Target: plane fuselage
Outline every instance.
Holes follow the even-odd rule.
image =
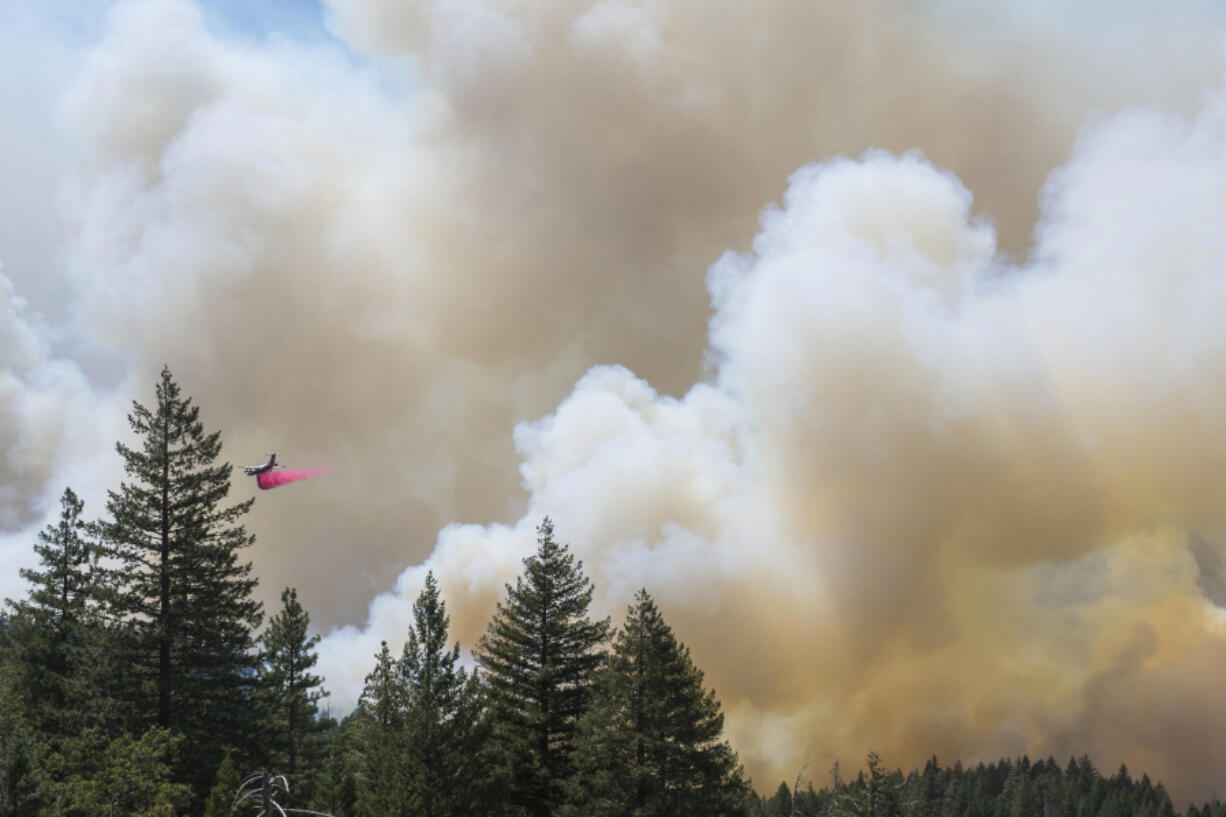
[[[267,463],[259,466],[247,466],[243,468],[246,475],[253,476],[271,471],[275,466],[276,454],[272,453]]]

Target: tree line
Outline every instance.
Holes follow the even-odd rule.
[[[749,809],[751,817],[954,817],[1176,817],[1172,802],[1162,783],[1153,783],[1146,774],[1134,781],[1125,764],[1113,775],[1102,775],[1087,756],[1069,759],[1064,768],[1052,757],[1032,762],[1027,756],[966,768],[959,762],[943,768],[934,756],[927,761],[922,771],[886,771],[877,753],[869,753],[865,770],[850,781],[839,780],[837,763],[831,771],[831,786],[819,790],[782,783],[771,797],[754,796]],[[1224,817],[1226,805],[1213,801],[1200,806],[1190,805],[1185,817]]]
[[[723,731],[723,713],[714,693],[646,590],[637,593],[620,628],[589,613],[594,588],[548,518],[539,526],[537,544],[473,650],[476,665],[465,667],[436,578],[427,574],[401,651],[380,645],[356,708],[339,721],[325,711],[310,618],[292,587],[282,591],[280,608],[266,622],[251,565],[239,556],[254,540],[241,523],[253,500],[228,503],[231,468],[220,460],[220,433],[206,433],[198,411],[164,368],[150,409],[135,401],[129,419],[137,444],[116,443],[126,477],[108,496],[102,518],[87,520],[81,499],[65,488],[59,518],[37,537],[38,567],[21,571],[29,592],[0,609],[0,817],[229,815],[233,796],[247,772],[263,768],[289,777],[292,795],[283,805],[347,817],[486,815],[508,817],[1176,817],[1163,785],[1132,780],[1126,768],[1104,778],[1085,757],[1068,762],[1010,760],[971,769],[929,761],[921,772],[886,771],[876,753],[854,780],[842,781],[835,766],[829,788],[782,784],[770,797],[755,793]],[[1188,808],[1187,817],[1226,817],[1226,809],[1215,802]]]
[[[459,645],[448,640],[449,618],[434,575],[427,576],[400,654],[382,644],[355,710],[339,721],[325,712],[310,619],[292,587],[284,589],[279,610],[265,623],[251,564],[239,555],[255,541],[242,525],[253,501],[228,502],[231,467],[220,460],[220,432],[206,432],[197,408],[163,368],[151,408],[134,401],[128,419],[137,443],[116,443],[126,478],[108,496],[102,518],[90,520],[73,490],[63,491],[59,520],[38,534],[38,567],[21,570],[30,592],[0,611],[0,816],[59,815],[226,816],[245,772],[263,767],[288,776],[293,806],[344,816],[485,814],[521,817],[642,814],[743,815],[752,792],[735,753],[722,737],[723,717],[714,694],[646,591],[638,593],[620,629],[588,614],[594,587],[567,546],[557,542],[548,518],[538,527],[538,543],[475,649],[476,667],[462,667]]]

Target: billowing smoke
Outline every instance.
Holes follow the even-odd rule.
[[[0,256],[53,268],[4,267],[15,286],[0,288],[0,525],[15,544],[70,483],[98,513],[129,399],[150,400],[156,372],[167,362],[237,464],[274,449],[288,462],[331,462],[336,476],[260,499],[249,519],[265,601],[294,584],[327,637],[323,661],[336,702],[352,700],[381,637],[399,643],[425,569],[438,572],[460,640],[471,646],[546,513],[585,560],[612,615],[646,584],[724,700],[734,741],[760,782],[793,775],[802,761],[855,760],[874,747],[893,763],[1082,751],[1166,778],[1181,796],[1204,796],[1226,719],[1212,687],[1225,659],[1217,605],[1226,593],[1220,511],[1222,314],[1223,102],[1199,95],[1221,83],[1223,16],[1212,4],[1117,3],[1094,14],[1042,4],[980,4],[767,0],[719,10],[692,0],[331,0],[332,43],[219,36],[189,0],[116,3],[58,104],[62,138],[71,145],[54,231],[0,225]],[[19,184],[0,189],[7,213],[52,212]],[[63,295],[47,320],[16,296],[47,304],[52,291]],[[13,111],[29,108],[11,87],[0,92]],[[38,235],[66,236],[36,253]]]
[[[1015,252],[1025,248],[1043,175],[1062,160],[1086,111],[1155,100],[1186,109],[1222,65],[1213,13],[1193,6],[1171,15],[1165,32],[1132,14],[1116,19],[1090,51],[999,9],[968,34],[966,20],[891,2],[768,2],[713,17],[702,3],[335,2],[334,26],[349,46],[377,56],[364,62],[331,45],[218,38],[187,0],[118,3],[60,107],[78,156],[62,199],[70,219],[64,269],[76,344],[144,384],[167,362],[225,438],[232,463],[275,449],[297,462],[328,461],[348,476],[310,494],[318,514],[264,504],[251,522],[269,586],[297,585],[325,624],[353,621],[403,564],[419,561],[448,521],[506,519],[523,511],[510,435],[516,422],[549,412],[589,366],[623,364],[666,393],[680,394],[701,375],[709,306],[702,273],[725,249],[747,247],[759,207],[779,197],[788,174],[807,161],[872,145],[901,151],[917,147],[965,181]]]
[[[55,355],[51,330],[16,292],[13,283],[0,268],[0,487],[0,560],[9,565],[25,561],[31,549],[29,540],[2,534],[17,531],[39,520],[54,504],[64,486],[54,484],[53,476],[74,466],[84,489],[98,489],[115,471],[104,464],[107,452],[95,450],[99,438],[118,433],[116,418],[122,419],[109,395],[96,393],[76,363]]]
[[[1186,797],[1213,780],[1226,710],[1214,689],[1226,672],[1226,617],[1219,606],[1226,510],[1220,490],[1226,471],[1226,382],[1213,373],[1226,367],[1226,239],[1216,227],[1226,216],[1226,97],[1215,93],[1192,120],[1152,112],[1125,114],[1086,132],[1070,160],[1048,183],[1033,262],[1002,262],[993,226],[974,214],[969,190],[919,155],[878,152],[806,166],[793,175],[781,206],[765,209],[751,252],[727,255],[709,269],[711,377],[675,400],[622,367],[593,368],[552,414],[515,431],[529,510],[514,527],[447,527],[430,557],[372,604],[366,629],[334,631],[322,644],[333,689],[352,699],[379,639],[403,633],[425,570],[434,569],[455,612],[456,637],[472,645],[533,542],[534,523],[549,513],[597,580],[600,612],[617,614],[640,585],[653,591],[725,702],[734,744],[766,782],[793,774],[804,761],[855,760],[874,747],[897,763],[919,763],[929,754],[972,761],[1016,754],[1080,753],[1154,773]]]

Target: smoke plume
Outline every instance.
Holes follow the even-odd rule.
[[[1226,715],[1215,688],[1224,666],[1223,402],[1226,164],[1221,10],[1205,2],[1067,9],[1061,4],[764,1],[718,9],[694,0],[330,0],[331,41],[219,34],[189,0],[115,2],[85,49],[55,59],[75,77],[33,126],[22,82],[0,90],[14,144],[41,146],[19,183],[0,186],[5,213],[62,213],[54,227],[0,225],[0,482],[0,547],[17,554],[68,483],[96,514],[119,465],[113,451],[130,400],[150,401],[156,373],[167,362],[235,463],[274,449],[292,461],[334,463],[336,479],[259,500],[248,520],[266,602],[292,584],[327,635],[321,660],[338,707],[354,699],[381,638],[399,644],[426,569],[438,573],[458,640],[472,646],[547,513],[597,582],[599,612],[618,615],[640,585],[651,591],[725,703],[732,740],[761,784],[793,775],[802,762],[855,761],[874,748],[891,764],[1075,752],[1164,778],[1179,798],[1201,797],[1217,779]],[[42,188],[52,120],[60,124],[59,191]]]
[[[724,700],[733,742],[762,780],[783,778],[807,760],[857,759],[874,747],[899,764],[917,764],[930,754],[972,762],[1006,755],[1090,753],[1098,762],[1148,771],[1187,798],[1212,779],[1226,713],[1212,689],[1226,669],[1225,617],[1211,589],[1220,586],[1226,511],[1218,489],[1226,475],[1225,383],[1211,373],[1225,365],[1226,243],[1212,226],[1224,217],[1226,98],[1218,92],[1192,120],[1150,111],[1128,113],[1089,130],[1047,185],[1033,261],[1020,265],[1002,260],[994,227],[974,213],[966,186],[919,155],[878,152],[806,166],[794,173],[781,205],[766,208],[750,253],[726,255],[709,270],[711,377],[678,398],[667,397],[623,367],[593,368],[552,414],[515,430],[529,510],[514,526],[452,526],[443,531],[431,556],[372,604],[366,628],[336,630],[322,644],[333,689],[352,697],[379,639],[403,632],[426,569],[438,574],[459,640],[472,645],[533,542],[533,526],[548,513],[597,579],[599,612],[617,614],[640,585],[654,592]]]
[[[96,368],[148,382],[169,362],[224,437],[234,462],[274,447],[299,461],[325,459],[350,474],[393,474],[394,497],[355,477],[320,499],[317,519],[288,508],[262,508],[253,522],[262,564],[275,565],[276,583],[318,588],[321,622],[353,621],[370,594],[406,563],[424,557],[438,530],[452,520],[506,519],[523,510],[510,434],[516,422],[548,413],[591,364],[617,362],[675,396],[700,377],[709,308],[702,271],[726,249],[748,246],[758,208],[779,196],[789,172],[810,160],[872,147],[919,150],[972,188],[1006,249],[1025,251],[1043,176],[1064,158],[1087,111],[1157,101],[1187,111],[1222,64],[1212,13],[1194,5],[1172,13],[1165,28],[1125,14],[1089,50],[1000,9],[976,22],[889,3],[765,3],[714,17],[703,4],[647,3],[336,2],[332,25],[349,46],[373,55],[366,63],[330,46],[220,39],[186,0],[118,3],[60,106],[78,155],[63,196],[70,232],[62,273],[72,298],[70,332]],[[362,570],[343,570],[326,555],[359,530]],[[322,555],[309,565],[296,557],[306,548]]]

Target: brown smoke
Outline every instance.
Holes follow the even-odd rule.
[[[1006,47],[1009,20],[993,19],[973,33],[889,3],[764,3],[713,14],[702,4],[506,4],[443,0],[436,3],[335,3],[337,29],[360,47],[410,60],[399,81],[393,62],[382,90],[373,69],[352,68],[336,54],[277,44],[260,47],[217,41],[185,3],[125,4],[113,11],[108,36],[87,62],[67,106],[82,152],[74,199],[79,222],[70,270],[91,338],[139,354],[146,374],[169,362],[225,435],[234,462],[256,461],[275,448],[289,464],[326,462],[344,476],[309,489],[319,515],[263,501],[255,525],[272,584],[293,583],[310,593],[319,574],[331,576],[318,590],[321,622],[352,620],[392,570],[422,557],[445,521],[500,519],[518,504],[510,429],[516,421],[545,414],[591,363],[620,362],[668,393],[679,393],[698,376],[708,308],[702,272],[725,248],[746,246],[760,205],[778,197],[788,173],[808,160],[867,148],[918,149],[962,178],[999,225],[1005,247],[1024,250],[1042,176],[1062,158],[1087,107],[1153,99],[1148,60],[1101,50],[1084,57],[1054,36]],[[1160,99],[1185,106],[1219,62],[1198,19],[1176,27],[1186,69],[1167,77]],[[360,570],[329,570],[338,541],[357,548]],[[1118,69],[1117,83],[1102,91],[1095,79],[1105,61]],[[400,486],[392,495],[369,487],[390,471]],[[1073,91],[1055,66],[1083,77],[1085,91]],[[1148,50],[1159,61],[1173,34]],[[309,565],[293,554],[317,553]]]
[[[331,466],[331,476],[259,498],[251,520],[266,601],[295,584],[321,627],[366,621],[328,637],[329,678],[339,700],[351,698],[379,637],[400,638],[421,574],[423,563],[439,571],[460,639],[471,645],[546,512],[587,562],[610,613],[646,583],[722,696],[735,742],[761,782],[792,775],[801,762],[880,750],[889,762],[1084,751],[1164,776],[1182,796],[1200,796],[1222,717],[1209,690],[1223,657],[1214,604],[1220,575],[1221,396],[1212,368],[1221,359],[1216,143],[1220,105],[1196,102],[1221,76],[1220,20],[1208,6],[1180,5],[1158,19],[1126,3],[1099,20],[1024,18],[1000,5],[968,15],[942,3],[769,1],[718,8],[691,0],[578,4],[556,0],[332,0],[333,29],[368,61],[326,46],[230,42],[209,34],[194,7],[184,1],[120,3],[64,103],[78,155],[68,194],[72,234],[67,266],[74,331],[124,368],[116,403],[148,398],[155,371],[168,362],[236,464],[260,463],[274,449],[285,464]],[[56,471],[72,480],[71,458],[46,453],[6,475],[28,505]],[[19,428],[52,451],[69,421],[26,409]],[[1139,112],[1091,130],[1068,161],[1079,127],[1122,108],[1157,104],[1186,118]],[[63,361],[12,364],[0,349],[0,373],[20,372],[13,395],[49,391],[29,373]],[[872,148],[894,151],[799,171],[805,164]],[[0,389],[0,416],[28,405]],[[88,415],[88,387],[66,372],[71,387]],[[789,190],[783,208],[757,215]]]
[[[933,754],[973,762],[1007,755],[1090,754],[1109,769],[1122,762],[1165,781],[1178,798],[1196,796],[1211,783],[1223,710],[1212,691],[1226,664],[1226,617],[1219,606],[1225,513],[1216,488],[1226,475],[1225,385],[1210,374],[1226,363],[1226,334],[1213,316],[1226,308],[1226,241],[1219,237],[1226,97],[1215,93],[1193,120],[1150,112],[1121,115],[1089,131],[1049,185],[1034,262],[1002,263],[991,226],[973,216],[967,188],[917,155],[877,153],[801,168],[779,207],[766,210],[751,253],[727,255],[711,268],[708,283],[716,310],[709,335],[713,378],[678,399],[662,396],[623,367],[592,368],[551,415],[515,430],[530,507],[515,527],[447,527],[429,558],[372,603],[366,627],[335,631],[323,642],[330,679],[351,696],[361,683],[358,668],[380,639],[403,630],[426,569],[435,571],[455,610],[455,633],[471,645],[532,542],[532,526],[548,512],[599,582],[599,610],[615,614],[638,585],[651,587],[726,703],[733,740],[761,781],[783,778],[807,760],[856,759],[873,748],[906,765]]]

